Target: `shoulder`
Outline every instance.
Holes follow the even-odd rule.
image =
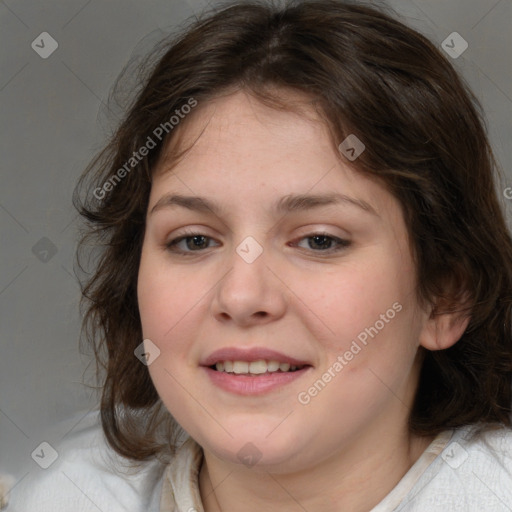
[[[396,512],[412,512],[427,510],[434,512],[447,511],[476,512],[481,510],[506,511],[512,510],[512,429],[508,427],[488,427],[484,429],[474,426],[467,426],[454,431],[452,436],[441,453],[428,468]]]
[[[89,512],[101,510],[112,512],[138,511],[151,512],[159,510],[160,488],[165,466],[156,460],[143,463],[136,467],[131,466],[129,461],[116,454],[107,444],[101,428],[98,411],[87,414],[63,441],[54,445],[42,445],[39,452],[35,453],[34,463],[29,466],[28,472],[12,490],[6,512],[68,512],[72,510],[78,512]],[[38,455],[43,467],[51,462],[46,469],[37,465],[35,459]]]

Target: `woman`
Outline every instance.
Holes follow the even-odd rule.
[[[300,510],[317,511],[508,510],[512,507],[511,410],[512,343],[511,339],[512,243],[495,191],[494,162],[477,101],[443,54],[425,38],[376,8],[329,0],[291,3],[283,9],[266,3],[237,3],[195,22],[166,47],[110,143],[86,171],[77,189],[76,204],[90,228],[82,243],[103,244],[103,254],[83,291],[87,309],[84,324],[104,374],[100,414],[106,445],[93,423],[62,450],[59,463],[32,487],[28,499],[19,496],[20,510],[66,510],[80,502],[83,510],[207,511]],[[115,465],[101,460],[115,453]],[[130,472],[121,466],[138,460]]]

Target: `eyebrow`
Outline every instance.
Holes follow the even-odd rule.
[[[274,206],[275,213],[288,213],[309,210],[325,206],[338,205],[344,205],[356,207],[374,216],[379,217],[375,209],[366,201],[338,193],[309,195],[308,194],[288,195],[281,198]],[[220,217],[223,209],[219,205],[212,201],[203,197],[195,196],[188,196],[176,194],[167,194],[160,198],[150,211],[150,215],[159,210],[178,206],[194,211],[213,214]]]

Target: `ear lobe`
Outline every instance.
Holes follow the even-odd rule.
[[[468,325],[470,320],[470,316],[459,311],[455,312],[439,313],[432,312],[429,319],[426,322],[420,334],[420,345],[429,350],[433,351],[446,349],[454,345],[462,336]]]

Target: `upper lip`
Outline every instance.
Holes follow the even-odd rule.
[[[273,361],[277,361],[280,363],[288,363],[295,366],[301,366],[310,365],[310,363],[304,360],[297,359],[277,351],[261,347],[256,347],[245,349],[227,347],[214,351],[199,364],[207,367],[215,365],[218,361],[241,361],[252,362],[260,360]]]

